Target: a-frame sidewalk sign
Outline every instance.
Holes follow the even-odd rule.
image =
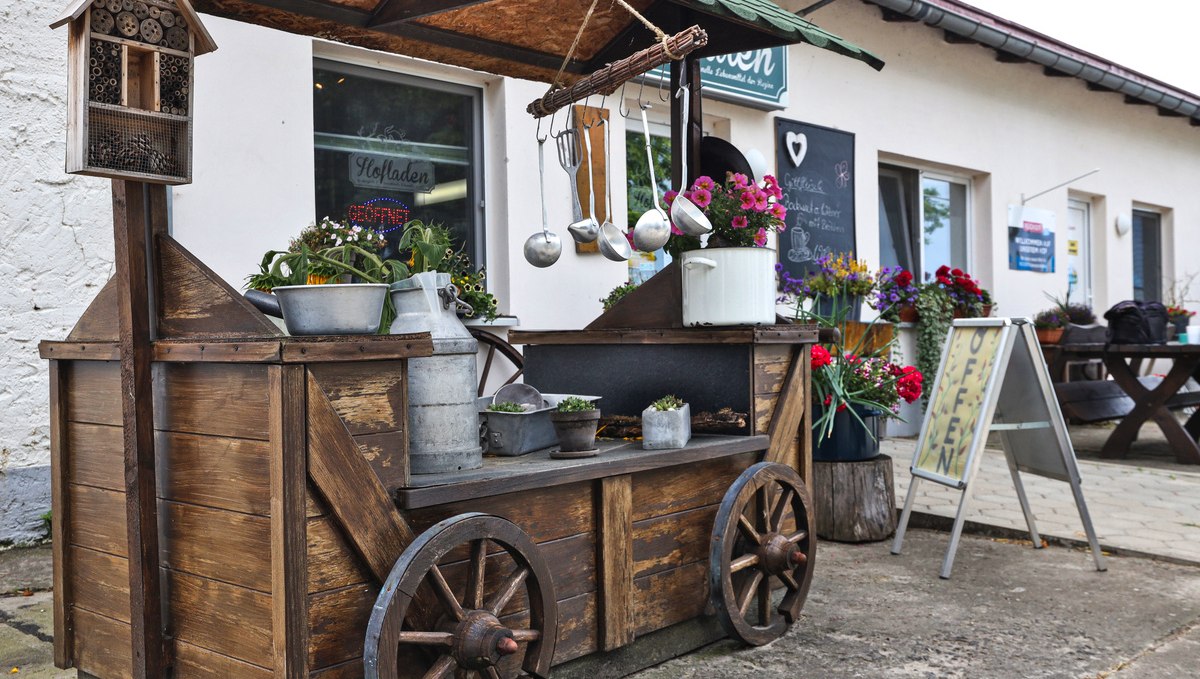
[[[947,336],[940,367],[931,392],[911,468],[912,477],[891,553],[899,554],[919,482],[926,479],[962,491],[940,578],[949,578],[972,490],[989,432],[999,432],[1018,499],[1035,548],[1042,545],[1019,473],[1024,472],[1069,482],[1098,571],[1107,570],[1084,499],[1075,455],[1031,321],[1023,318],[956,319]]]

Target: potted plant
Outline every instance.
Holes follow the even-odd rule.
[[[561,400],[550,416],[559,441],[560,450],[551,457],[570,458],[590,457],[598,453],[595,442],[600,412],[592,401],[576,396],[571,396]]]
[[[897,266],[881,268],[875,275],[875,289],[870,298],[869,303],[872,308],[880,312],[880,316],[885,320],[896,322],[915,323],[919,317],[915,304],[921,289],[911,272]]]
[[[682,263],[683,321],[685,326],[711,325],[773,324],[775,320],[775,282],[772,268],[776,261],[775,250],[767,247],[770,235],[784,229],[787,211],[781,201],[784,193],[775,178],[767,174],[759,184],[742,173],[728,173],[724,184],[719,184],[710,177],[701,175],[683,195],[703,212],[712,226],[704,250],[699,238],[687,235],[674,224],[665,250]],[[664,195],[668,206],[673,206],[679,194],[671,190]]]
[[[1043,344],[1058,344],[1061,340],[1068,323],[1068,318],[1061,308],[1056,308],[1040,311],[1034,318],[1034,326],[1039,342]]]
[[[1175,335],[1186,334],[1191,317],[1197,313],[1188,310],[1180,306],[1167,306],[1166,309],[1168,320],[1173,326],[1173,332]]]
[[[936,270],[933,282],[947,293],[952,303],[954,318],[986,317],[991,314],[992,303],[990,293],[982,288],[977,281],[961,269],[943,265]]]
[[[691,423],[690,406],[675,395],[667,395],[655,401],[642,412],[642,425],[643,449],[651,450],[681,448],[685,446],[691,437]]]
[[[519,403],[512,401],[494,401],[487,405],[481,413],[484,428],[487,452],[491,454],[506,456],[517,456],[554,446],[557,440],[550,416],[553,409],[543,402],[541,407],[528,403]]]
[[[876,321],[871,321],[863,333],[853,333],[857,338],[852,346],[844,346],[840,341],[812,347],[811,353],[814,447],[814,460],[835,461],[866,460],[878,455],[879,420],[898,416],[900,401],[911,403],[921,397],[923,377],[917,367],[894,364],[890,358],[893,342],[874,345],[872,327]],[[785,301],[798,315],[814,319],[822,326],[840,328],[842,338],[850,336],[845,330],[845,309],[838,309],[833,317],[802,309],[802,298],[811,295],[811,285],[806,292],[803,281],[792,279],[781,271],[784,282]],[[843,285],[856,283],[847,272]]]
[[[318,252],[311,252],[306,244],[301,243],[297,252],[268,251],[261,260],[259,272],[248,277],[248,287],[271,292],[277,296],[288,332],[295,335],[336,334],[369,334],[387,332],[393,313],[387,302],[387,291],[390,284],[407,276],[408,269],[402,262],[381,259],[372,251],[347,242]],[[350,278],[358,279],[358,283],[342,282]],[[328,283],[313,282],[321,280],[333,281]]]
[[[857,321],[861,316],[861,301],[875,290],[875,281],[864,260],[856,260],[848,252],[835,255],[831,253],[817,259],[818,268],[801,279],[792,278],[783,268],[782,262],[775,267],[782,280],[781,288],[785,295],[791,297],[792,305],[809,300],[812,306],[800,314],[819,318],[834,319],[834,325],[840,325],[849,320]]]
[[[627,295],[638,287],[638,283],[627,282],[619,285],[612,289],[606,297],[600,300],[604,311],[607,311]]]

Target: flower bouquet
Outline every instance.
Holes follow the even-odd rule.
[[[838,413],[847,412],[853,420],[869,432],[873,430],[864,419],[875,416],[896,417],[901,401],[912,404],[922,395],[923,375],[913,366],[900,366],[882,355],[861,356],[834,344],[832,353],[823,346],[817,344],[812,350],[811,364],[813,397],[822,407],[814,423],[814,429],[820,442],[832,435]]]
[[[871,294],[875,287],[876,283],[864,260],[856,260],[849,254],[826,255],[816,260],[819,268],[800,279],[793,278],[780,264],[775,267],[781,279],[782,300],[791,306],[796,317],[808,316],[829,319],[834,327],[840,327],[847,320],[857,320],[860,299]],[[801,308],[806,301],[813,302],[807,310]]]
[[[701,175],[683,195],[700,208],[712,223],[713,229],[708,238],[707,247],[767,247],[769,234],[780,232],[785,226],[786,209],[782,204],[782,190],[774,176],[765,175],[761,186],[742,173],[727,173],[725,184],[718,184],[710,177]],[[700,249],[700,238],[687,235],[672,224],[672,235],[664,249],[676,259],[683,251]],[[669,191],[663,196],[669,208],[679,194],[675,191]]]

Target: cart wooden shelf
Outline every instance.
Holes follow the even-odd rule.
[[[407,359],[432,353],[430,336],[288,338],[166,235],[156,236],[153,265],[159,289],[189,292],[163,294],[153,319],[160,338],[150,343],[153,413],[153,473],[161,602],[144,602],[161,613],[164,656],[175,677],[360,677],[373,606],[409,606],[408,630],[433,617],[421,639],[441,639],[445,629],[419,595],[403,604],[379,596],[382,584],[400,577],[406,547],[428,545],[427,530],[443,541],[485,520],[495,553],[472,561],[466,543],[454,546],[440,570],[457,598],[470,600],[468,569],[486,568],[478,597],[511,583],[504,575],[524,558],[546,570],[541,582],[526,582],[495,616],[525,643],[538,630],[546,635],[541,666],[526,656],[526,666],[543,675],[551,666],[622,647],[651,632],[705,616],[713,574],[713,534],[731,486],[742,482],[733,517],[754,502],[770,502],[778,511],[773,524],[796,543],[783,543],[783,558],[816,547],[797,525],[808,523],[805,492],[767,491],[745,473],[765,458],[806,470],[807,345],[817,339],[812,327],[786,327],[721,331],[648,330],[524,333],[527,375],[564,374],[571,348],[632,348],[633,389],[660,388],[672,375],[637,369],[638,361],[688,360],[715,347],[713,370],[742,370],[729,398],[754,410],[743,436],[698,436],[683,450],[643,451],[636,442],[608,441],[596,459],[552,461],[545,454],[489,459],[481,470],[414,477],[407,469]],[[56,663],[102,679],[132,676],[131,636],[138,633],[131,587],[129,503],[120,353],[112,285],[103,289],[66,341],[42,342],[51,376]],[[529,541],[516,552],[501,550],[509,522]],[[578,392],[599,384],[578,373],[560,385]],[[517,669],[521,653],[500,668],[504,677]]]

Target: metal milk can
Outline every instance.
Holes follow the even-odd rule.
[[[410,359],[408,363],[408,430],[410,469],[412,474],[427,474],[479,468],[484,464],[476,408],[477,372],[476,361],[477,343],[458,317],[458,308],[471,308],[457,298],[457,290],[446,273],[424,272],[392,285],[390,294],[397,316],[390,329],[393,334],[429,331],[433,335],[433,356]]]

